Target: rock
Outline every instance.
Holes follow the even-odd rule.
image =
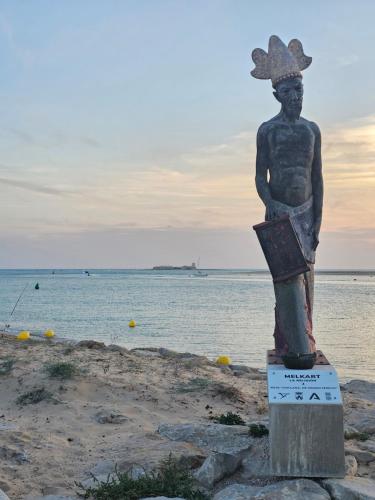
[[[103,424],[121,424],[129,420],[128,417],[118,413],[112,412],[108,410],[102,410],[97,413],[96,413],[94,418],[98,423]]]
[[[80,481],[80,485],[85,489],[89,488],[93,488],[97,487],[101,483],[106,483],[116,479],[118,477],[113,473],[106,473],[104,474],[100,474],[96,476],[90,477]]]
[[[358,463],[367,465],[369,463],[375,461],[375,454],[374,454],[367,450],[361,450],[354,448],[345,448],[345,452],[346,454],[354,456]]]
[[[241,484],[236,483],[229,486],[220,491],[214,495],[213,500],[249,500],[253,499],[255,495],[259,490],[261,488],[252,486]]]
[[[171,358],[183,359],[187,360],[188,359],[202,359],[206,360],[208,359],[203,356],[199,356],[201,355],[194,354],[187,352],[178,352],[164,348],[163,347],[158,349],[158,351],[162,357]]]
[[[143,467],[134,465],[130,469],[126,471],[130,477],[134,480],[136,480],[146,475],[147,472]]]
[[[106,347],[104,343],[93,340],[83,340],[77,343],[77,347],[83,347],[91,349],[98,349],[100,350],[105,348]]]
[[[258,477],[271,476],[270,469],[270,460],[269,439],[267,435],[265,437],[257,439],[256,446],[251,447],[250,450],[243,452],[242,468],[242,472],[241,477],[244,479],[248,479]]]
[[[108,474],[115,471],[116,467],[116,463],[110,460],[101,460],[94,466],[89,470],[89,474],[92,475],[96,476],[101,475]]]
[[[368,382],[363,380],[353,380],[348,383],[344,385],[344,389],[356,395],[361,397],[361,399],[365,399],[369,401],[375,402],[375,383]]]
[[[227,366],[223,365],[225,366],[220,366],[219,368],[222,373],[228,375],[232,375],[235,373],[229,368],[231,367]]]
[[[232,371],[234,376],[241,376],[247,374],[253,380],[262,380],[266,378],[265,374],[260,373],[258,369],[252,368],[245,365],[229,365],[229,367]]]
[[[233,364],[229,365],[230,369],[236,371],[240,371],[246,373],[252,373],[255,371],[254,369],[249,367],[245,365],[236,365]]]
[[[144,349],[135,349],[131,351],[134,354],[144,357],[161,357],[161,354],[157,351],[152,351]]]
[[[117,479],[116,469],[116,464],[109,460],[104,460],[99,462],[89,471],[90,477],[86,478],[80,482],[84,488],[86,488],[98,486],[99,483],[105,483],[109,480]],[[146,474],[146,470],[142,467],[137,465],[128,465],[128,463],[126,467],[122,467],[117,470],[118,473],[126,472],[132,479],[138,479]]]
[[[5,491],[0,490],[0,500],[10,500],[8,496],[3,492]]]
[[[180,467],[187,469],[197,469],[202,466],[204,462],[207,457],[205,455],[201,454],[189,453],[185,453],[187,454],[182,454],[181,456],[177,457],[177,462]]]
[[[215,453],[208,456],[201,467],[194,473],[194,476],[200,484],[206,488],[210,489],[221,479],[234,473],[240,465],[242,460],[241,454],[235,455],[220,453]]]
[[[106,347],[106,349],[109,351],[123,353],[125,353],[130,352],[125,348],[116,344],[111,344]]]
[[[352,455],[346,455],[345,458],[345,475],[348,476],[355,476],[357,472],[358,468],[358,466],[356,458]]]
[[[279,482],[263,487],[259,487],[237,484],[229,486],[215,495],[213,500],[301,500],[330,500],[329,494],[314,481],[305,479],[298,479]]]
[[[279,482],[260,489],[253,498],[257,500],[299,500],[303,499],[316,500],[330,500],[329,494],[320,486],[314,481],[306,479],[298,479],[294,480],[291,480]]]
[[[182,441],[192,443],[201,448],[221,453],[236,454],[249,448],[255,440],[248,435],[248,428],[244,426],[230,426],[219,424],[161,424],[157,431],[163,436],[173,441]]]
[[[145,497],[139,500],[185,500],[184,498],[178,497],[172,497],[174,498],[162,496],[157,496],[159,497]]]
[[[371,440],[366,440],[368,441],[358,442],[358,446],[362,449],[370,451],[371,453],[375,453],[375,441]]]
[[[0,430],[16,430],[17,428],[17,426],[15,424],[7,422],[0,422]]]
[[[357,431],[362,432],[368,434],[375,434],[375,415],[368,415],[360,419],[355,422],[355,427],[359,430]]]
[[[375,481],[370,479],[355,477],[356,478],[334,479],[327,479],[322,481],[323,485],[331,495],[332,500],[375,500]]]
[[[25,450],[20,450],[12,447],[4,446],[0,446],[0,458],[18,464],[23,464],[29,461],[27,454]]]
[[[47,495],[35,496],[29,495],[22,500],[80,500],[79,497],[75,496],[55,495]],[[3,500],[1,496],[0,500]]]

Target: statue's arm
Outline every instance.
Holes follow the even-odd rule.
[[[322,219],[323,195],[323,181],[322,170],[321,147],[321,136],[319,128],[315,123],[312,123],[314,130],[315,137],[314,156],[312,167],[312,188],[314,200],[314,229],[313,227],[315,243],[315,249],[319,243],[319,235]]]
[[[267,175],[269,163],[267,132],[267,128],[265,124],[262,124],[259,129],[257,135],[257,144],[256,167],[256,173],[255,182],[257,191],[259,196],[265,205],[267,210],[266,218],[271,219],[275,214],[271,213],[272,202],[273,202],[268,182]]]

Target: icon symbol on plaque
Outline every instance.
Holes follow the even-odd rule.
[[[279,392],[278,394],[280,395],[280,399],[282,399],[286,398],[289,394],[290,393],[283,393]]]
[[[296,392],[295,395],[295,399],[298,400],[303,400],[303,393],[301,392]]]
[[[330,392],[326,392],[325,395],[325,397],[327,401],[331,401],[332,399],[332,394]]]
[[[320,400],[320,396],[319,398],[318,394],[314,393],[313,392],[309,399],[310,400]]]

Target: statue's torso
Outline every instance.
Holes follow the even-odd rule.
[[[269,187],[271,192],[272,198],[276,200],[291,206],[299,206],[308,200],[312,194],[312,185],[311,178],[312,164],[314,156],[315,135],[311,123],[301,117],[296,123],[286,123],[276,117],[267,123],[267,140],[269,168]]]

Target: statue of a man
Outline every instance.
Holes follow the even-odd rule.
[[[290,358],[294,366],[300,359],[300,367],[304,368],[304,362],[315,357],[315,342],[312,332],[312,319],[315,251],[319,241],[319,234],[322,217],[323,187],[321,157],[321,140],[319,128],[316,124],[301,117],[303,94],[302,76],[301,71],[311,65],[311,58],[304,54],[301,42],[293,39],[287,47],[277,36],[270,36],[268,53],[260,49],[254,49],[252,56],[256,66],[251,73],[255,78],[271,79],[275,98],[281,103],[281,110],[277,115],[260,126],[257,137],[256,184],[259,195],[266,207],[266,221],[288,214],[299,240],[303,254],[310,270],[291,279],[274,284],[276,302],[275,313],[275,346],[278,353],[283,356],[285,365]]]

